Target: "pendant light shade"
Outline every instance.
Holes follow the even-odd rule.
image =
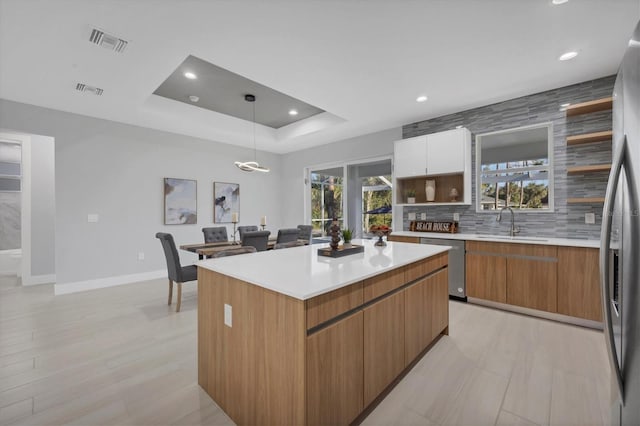
[[[244,171],[249,172],[257,171],[262,172],[269,172],[270,169],[259,165],[257,161],[256,134],[255,125],[256,127],[255,116],[255,96],[251,94],[245,94],[245,101],[252,103],[253,119],[253,131],[254,153],[254,161],[248,161],[244,162],[236,161],[235,166]]]

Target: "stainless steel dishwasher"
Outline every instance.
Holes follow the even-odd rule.
[[[465,270],[465,240],[454,240],[435,238],[421,238],[420,240],[421,244],[443,245],[452,247],[449,253],[448,275],[449,295],[457,299],[461,299],[466,301]]]

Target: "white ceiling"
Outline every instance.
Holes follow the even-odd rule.
[[[640,17],[640,0],[573,0],[556,7],[548,0],[288,0],[0,0],[0,98],[243,146],[253,146],[251,123],[151,94],[190,54],[328,111],[321,115],[276,130],[259,125],[257,148],[277,153],[294,151],[615,73],[633,28]],[[124,54],[117,54],[87,42],[91,27],[97,27],[130,41]],[[77,81],[105,89],[102,97],[74,90]],[[576,59],[559,63],[558,56],[569,49],[581,51]],[[423,93],[430,97],[424,104],[414,100]]]

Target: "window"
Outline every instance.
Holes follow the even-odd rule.
[[[476,141],[477,199],[476,211],[498,210],[507,207],[524,211],[553,211],[553,150],[552,127],[550,123],[536,125],[485,134],[476,136]]]
[[[333,218],[336,217],[341,228],[343,227],[343,204],[342,200],[343,188],[343,167],[332,169],[311,171],[310,175],[311,185],[311,223],[315,234],[319,234],[323,236],[327,235],[332,222]]]

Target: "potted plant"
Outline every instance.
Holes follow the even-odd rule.
[[[413,189],[409,189],[406,191],[407,197],[407,203],[411,204],[415,203],[415,190]]]
[[[348,248],[352,248],[352,244],[351,241],[353,237],[353,231],[350,229],[343,229],[342,232],[342,237],[344,241],[343,247],[346,249]]]

